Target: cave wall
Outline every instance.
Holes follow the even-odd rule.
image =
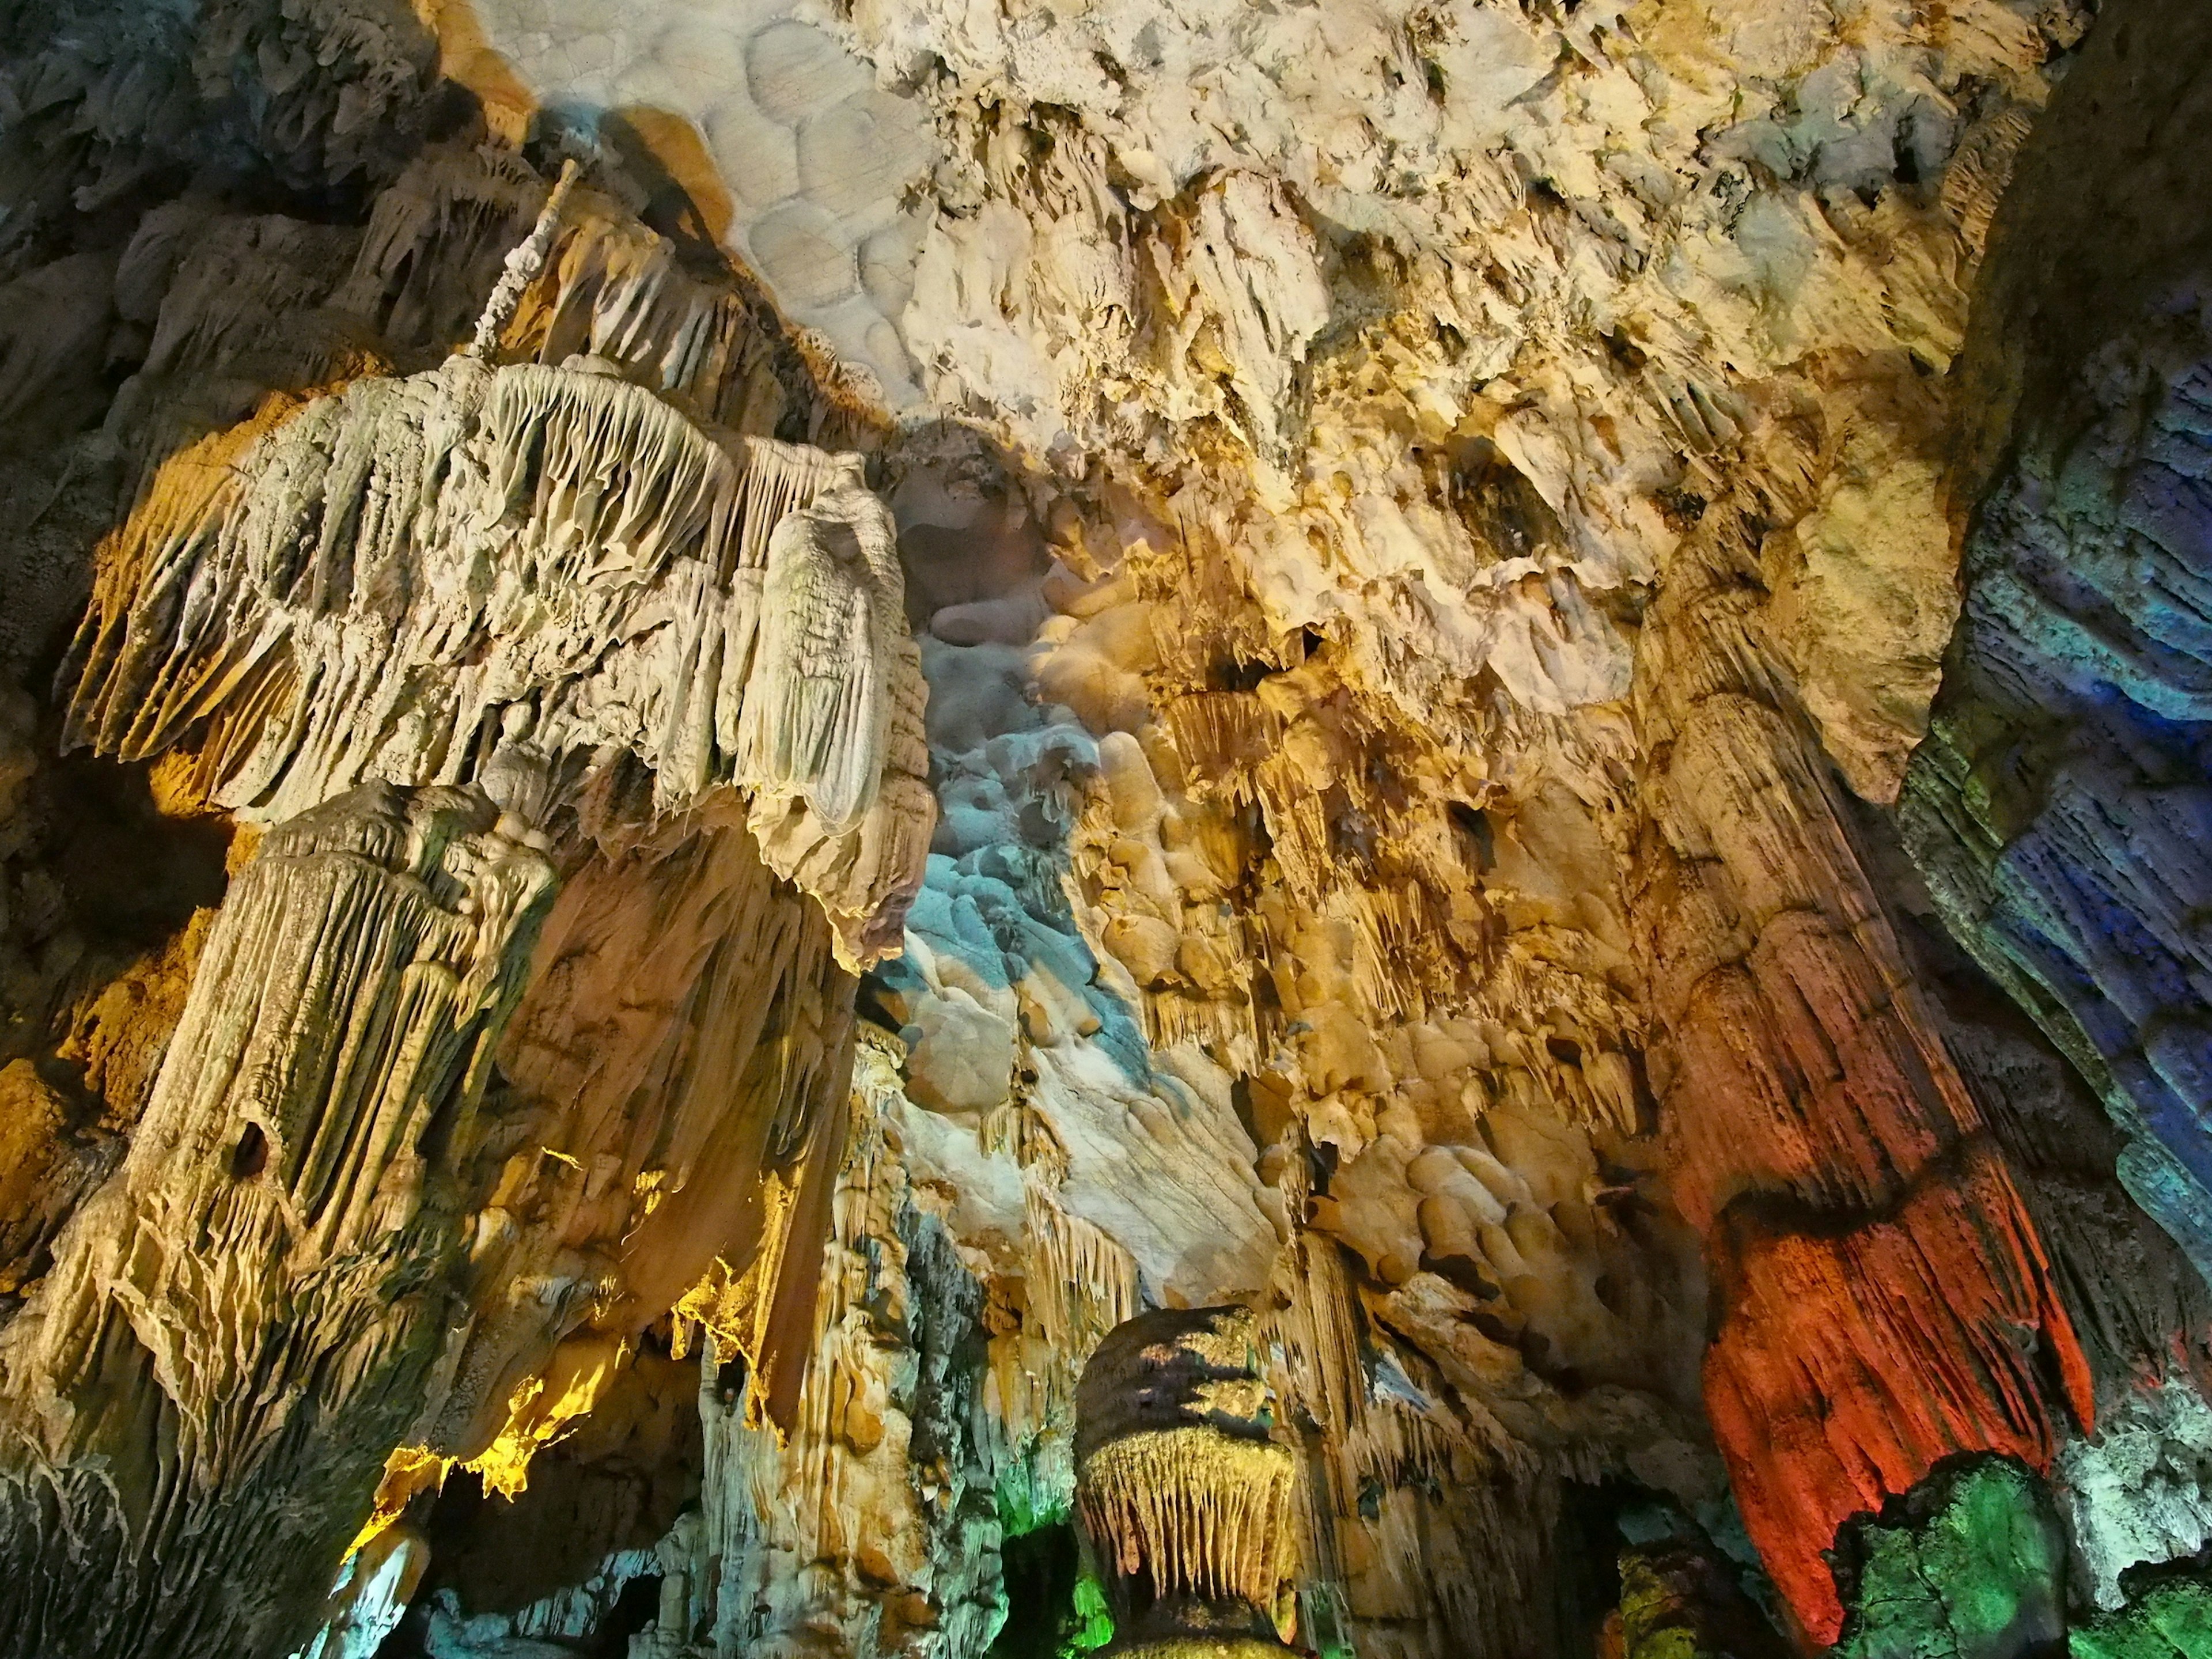
[[[1945,917],[1963,944],[2060,1044],[2103,1097],[2128,1139],[2124,1167],[2131,1192],[2203,1266],[2205,1159],[2197,1038],[2199,966],[2189,932],[2202,802],[2192,672],[2203,513],[2197,496],[2197,292],[2209,264],[2201,222],[2167,205],[2203,197],[2196,159],[2159,142],[2205,100],[2201,19],[2152,7],[2116,16],[2051,113],[2003,210],[1966,373],[1982,400],[1960,483],[1977,507],[1966,543],[1966,605],[1928,744],[1913,764],[1902,823]]]

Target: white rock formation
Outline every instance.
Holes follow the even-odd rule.
[[[54,1241],[53,1267],[0,1341],[0,1463],[11,1549],[39,1589],[6,1602],[6,1644],[27,1651],[137,1652],[271,1643],[296,1631],[384,1458],[425,1403],[451,1315],[449,1264],[465,1170],[488,1127],[481,1109],[495,1043],[519,996],[554,876],[550,862],[475,790],[366,786],[279,826],[240,875],[215,928],[131,1153]],[[103,1564],[97,1575],[38,1572],[41,1550]],[[283,1501],[296,1482],[327,1486],[338,1504],[301,1507]],[[179,1571],[239,1587],[222,1602],[182,1589]]]
[[[2125,1603],[2119,1575],[2141,1564],[2158,1565],[2197,1554],[2212,1534],[2212,1412],[2196,1391],[2177,1380],[2132,1396],[2106,1417],[2094,1437],[2069,1444],[2061,1454],[2058,1468],[2077,1559],[2087,1575],[2087,1590],[2100,1607],[2115,1608]]]
[[[718,439],[611,368],[504,367],[459,355],[440,369],[402,381],[372,378],[276,417],[204,495],[125,536],[74,648],[70,738],[131,759],[160,755],[206,723],[198,782],[209,797],[251,820],[279,821],[370,778],[404,783],[483,783],[524,822],[543,826],[581,770],[633,754],[652,769],[657,804],[672,811],[734,781],[753,798],[753,828],[773,864],[821,895],[854,960],[894,942],[931,812],[920,769],[921,675],[901,623],[902,585],[886,513],[860,480],[858,461],[763,439]]]

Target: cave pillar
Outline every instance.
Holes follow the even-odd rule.
[[[1144,1313],[1109,1331],[1086,1365],[1077,1390],[1076,1518],[1105,1585],[1117,1632],[1114,1654],[1153,1659],[1253,1659],[1289,1651],[1281,1638],[1294,1624],[1296,1457],[1273,1437],[1270,1394],[1261,1373],[1255,1321],[1249,1309],[1229,1307]]]
[[[225,898],[130,1154],[57,1239],[52,1267],[0,1340],[0,1551],[15,1589],[0,1601],[0,1652],[126,1659],[153,1654],[288,1652],[367,1510],[386,1456],[421,1413],[445,1348],[465,1254],[465,1179],[493,1050],[518,997],[554,878],[550,860],[478,789],[367,785],[270,830]]]
[[[1946,1455],[2000,1451],[2045,1468],[2069,1415],[2086,1424],[2092,1410],[2087,1366],[2014,1177],[1945,1047],[1936,1013],[1914,981],[1864,869],[1841,793],[1762,630],[1757,520],[1723,503],[1686,540],[1645,625],[1636,698],[1649,757],[1635,904],[1650,963],[1654,1027],[1649,1057],[1675,1202],[1704,1236],[1718,1307],[1703,1378],[1707,1407],[1747,1528],[1805,1634],[1826,1645],[1842,1619],[1825,1552],[1843,1521],[1908,1490]]]

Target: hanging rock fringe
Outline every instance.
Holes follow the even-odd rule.
[[[1027,1237],[1027,1301],[1042,1332],[1056,1355],[1066,1355],[1073,1378],[1108,1331],[1135,1316],[1142,1306],[1136,1263],[1128,1250],[1093,1224],[1066,1212],[1041,1181],[1024,1172],[1024,1212]]]
[[[410,784],[479,782],[526,822],[540,819],[562,769],[634,753],[654,769],[656,807],[680,809],[718,785],[737,783],[754,799],[753,829],[772,867],[820,897],[838,927],[841,957],[855,963],[894,947],[926,855],[930,823],[918,653],[904,630],[902,579],[889,514],[864,486],[859,458],[703,430],[652,392],[586,367],[489,366],[465,355],[407,380],[368,379],[292,410],[258,416],[256,437],[213,482],[197,453],[166,467],[144,506],[104,549],[95,597],[65,664],[68,742],[135,760],[197,742],[204,793],[247,821],[279,821],[371,778]]]
[[[1291,1502],[1297,1480],[1296,1462],[1289,1449],[1269,1441],[1231,1437],[1209,1425],[1152,1431],[1114,1440],[1094,1451],[1081,1465],[1077,1495],[1085,1533],[1094,1540],[1109,1540],[1124,1578],[1146,1572],[1160,1597],[1185,1593],[1209,1601],[1240,1601],[1258,1608],[1272,1608],[1295,1568]]]

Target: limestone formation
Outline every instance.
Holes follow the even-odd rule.
[[[193,787],[249,821],[278,821],[372,776],[404,783],[483,783],[522,821],[544,825],[581,768],[628,753],[652,769],[658,807],[678,810],[714,785],[741,782],[755,801],[754,832],[774,862],[822,894],[854,959],[879,953],[896,935],[929,811],[919,790],[920,675],[900,631],[901,585],[883,512],[847,462],[761,439],[725,447],[647,390],[582,367],[489,368],[465,354],[421,378],[366,380],[280,414],[201,492],[173,501],[162,489],[111,546],[66,672],[76,681],[65,737],[131,760],[163,755],[198,726]]]
[[[1295,1622],[1292,1553],[1299,1471],[1292,1449],[1272,1436],[1274,1411],[1261,1369],[1255,1322],[1248,1310],[1233,1308],[1144,1314],[1105,1334],[1086,1365],[1077,1398],[1076,1500],[1084,1534],[1107,1579],[1116,1623],[1140,1651],[1176,1651],[1198,1638],[1237,1643],[1261,1651]]]
[[[515,1002],[553,873],[541,853],[497,829],[498,811],[476,791],[369,785],[291,820],[269,835],[228,895],[129,1156],[70,1220],[52,1245],[52,1265],[4,1333],[5,1498],[16,1583],[6,1610],[6,1645],[27,1652],[263,1650],[292,1632],[358,1518],[387,1447],[406,1433],[444,1345],[464,1200],[455,1180],[481,1140],[492,1048]],[[320,1487],[342,1497],[331,1505],[299,1505],[293,1494]]]
[[[2212,1529],[2212,1226],[2204,673],[2208,27],[2183,0],[0,0],[0,1654],[1017,1659],[1090,1653],[1444,1659],[2194,1655]]]

